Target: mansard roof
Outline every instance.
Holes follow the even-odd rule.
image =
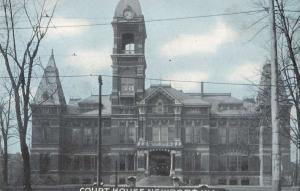
[[[225,93],[221,93],[219,94],[205,94],[202,96],[202,100],[203,99],[211,104],[211,113],[213,114],[220,115],[225,116],[223,115],[228,115],[232,116],[233,115],[244,115],[255,114],[256,103],[254,101],[252,102],[246,100],[242,100],[231,96],[231,94]]]
[[[50,57],[47,65],[45,69],[44,68],[44,73],[39,85],[37,91],[33,100],[33,104],[38,105],[65,105],[66,103],[60,79],[59,78],[59,72],[56,66],[54,55],[52,50],[52,53]]]
[[[131,9],[134,13],[136,17],[140,17],[143,16],[141,6],[139,0],[120,0],[115,10],[115,17],[123,17],[123,14],[126,9]]]
[[[99,113],[98,107],[99,99],[99,95],[92,95],[84,99],[71,99],[67,108],[67,112],[68,114],[84,116],[98,116],[98,111]],[[111,113],[111,103],[110,96],[108,95],[102,95],[102,107],[103,105],[102,114],[105,115],[110,115]]]
[[[147,100],[151,99],[151,98],[156,96],[158,93],[163,92],[169,97],[174,98],[177,103],[182,105],[185,107],[211,107],[211,114],[224,115],[238,115],[255,114],[255,103],[253,102],[245,101],[234,97],[229,93],[184,93],[183,91],[175,89],[170,85],[159,84],[161,85],[151,85],[151,87],[146,90],[145,98],[140,102],[143,104],[147,104]],[[220,109],[220,106],[229,107],[226,109]]]

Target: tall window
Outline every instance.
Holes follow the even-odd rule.
[[[208,144],[209,137],[209,133],[207,128],[203,127],[199,129],[198,130],[199,136],[201,139],[200,143],[203,144]],[[201,129],[201,134],[200,132]]]
[[[92,143],[92,136],[93,138],[92,129],[90,128],[85,128],[84,131],[84,144],[87,145],[91,145]]]
[[[189,171],[193,170],[193,153],[189,153],[189,152],[185,154],[184,159],[185,170]]]
[[[112,158],[109,156],[105,156],[104,159],[104,161],[103,161],[105,165],[104,166],[104,170],[107,171],[111,170],[112,166],[111,168],[112,163],[111,165]]]
[[[126,93],[130,93],[134,92],[135,88],[134,90],[135,79],[131,78],[128,78],[129,75],[133,75],[132,74],[128,74],[123,78],[121,78],[121,88],[122,92]]]
[[[246,127],[240,127],[238,130],[238,144],[244,144],[242,145],[248,144],[248,128]]]
[[[200,171],[201,169],[201,154],[200,153],[196,153],[195,158],[195,169],[196,171]]]
[[[220,155],[219,158],[219,170],[222,171],[226,171],[227,167],[227,155]]]
[[[226,132],[226,128],[224,127],[220,128],[219,127],[219,131],[220,143],[222,144],[226,144],[226,138],[227,140],[226,136],[227,138]]]
[[[229,130],[229,144],[237,144],[237,128],[230,127]]]
[[[161,142],[165,142],[163,143],[168,142],[168,127],[164,126],[162,126],[161,129]]]
[[[152,138],[153,142],[168,142],[168,136],[169,138],[168,134],[169,128],[166,126],[155,126],[154,128],[153,126],[152,133]]]
[[[208,155],[204,154],[202,154],[201,157],[201,162],[202,166],[201,164],[201,170],[204,171],[208,171],[209,169],[209,161],[210,163]]]
[[[135,159],[134,161],[134,155],[132,154],[130,154],[126,157],[128,158],[128,169],[129,171],[133,171],[134,169],[134,163]]]
[[[243,171],[248,171],[248,157],[246,156],[240,156],[239,158],[240,170]]]
[[[75,170],[79,170],[80,168],[80,157],[78,156],[74,156],[73,163],[73,169]]]
[[[153,139],[152,137],[153,142],[160,142],[160,128],[158,127],[153,127],[152,133],[153,137]]]
[[[232,156],[231,154],[228,158],[228,162],[229,170],[232,171],[237,171],[237,156],[235,155]]]
[[[168,141],[173,141],[175,139],[176,135],[176,133],[175,129],[176,131],[175,127],[170,126],[169,128],[168,126]]]
[[[260,163],[259,158],[258,156],[252,156],[250,157],[249,158],[249,167],[250,169],[248,170],[253,171],[259,171],[259,161]]]
[[[48,154],[40,154],[40,173],[43,174],[48,172],[50,165],[50,155]]]
[[[80,129],[72,129],[72,144],[79,145],[81,142],[81,136],[82,138],[81,134]]]
[[[201,128],[199,127],[195,127],[194,132],[194,142],[199,144],[203,142],[202,139],[202,135],[201,137],[202,133],[201,132]]]
[[[136,137],[136,130],[134,126],[130,126],[129,128],[128,126],[128,143],[135,143]]]
[[[127,126],[120,126],[119,131],[119,139],[120,143],[125,143],[125,139],[126,133],[125,135],[126,127]]]
[[[263,156],[264,167],[262,168],[264,168],[264,172],[267,173],[271,173],[272,171],[272,163],[271,156]]]
[[[119,170],[121,171],[125,171],[125,165],[126,155],[122,154],[121,153],[119,160]]]
[[[186,127],[185,130],[185,142],[188,143],[193,143],[193,127]]]
[[[84,170],[90,170],[91,168],[91,163],[92,165],[91,158],[90,156],[89,156],[84,156]]]
[[[259,142],[259,129],[256,127],[250,127],[249,130],[249,143],[252,144],[258,144]]]
[[[162,101],[158,101],[156,106],[156,110],[158,114],[159,112],[160,114],[164,112],[164,107],[163,109],[164,106]]]

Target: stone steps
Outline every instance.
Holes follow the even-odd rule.
[[[138,186],[173,186],[173,181],[171,177],[167,176],[149,176],[147,177],[146,177],[140,180],[135,184]]]

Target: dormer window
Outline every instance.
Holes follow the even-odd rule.
[[[135,35],[130,33],[126,33],[122,35],[122,53],[127,54],[134,54],[135,52],[134,36]]]

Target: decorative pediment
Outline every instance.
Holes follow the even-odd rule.
[[[163,88],[161,87],[159,87],[153,91],[139,103],[143,104],[141,103],[148,104],[155,103],[161,100],[164,102],[168,102],[174,104],[182,104],[175,96],[171,94]]]

